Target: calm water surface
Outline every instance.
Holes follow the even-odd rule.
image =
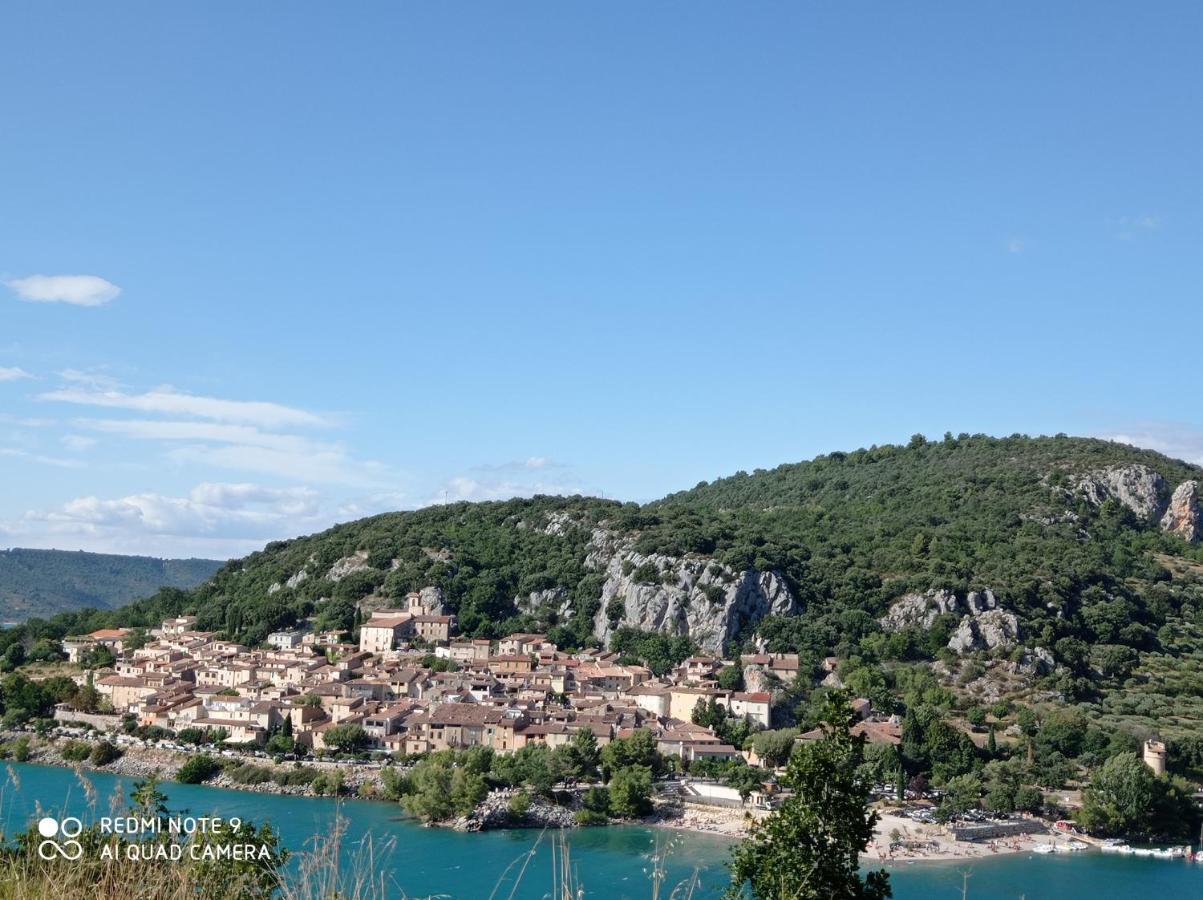
[[[506,881],[498,896],[509,896],[511,876],[538,838],[537,832],[522,830],[467,834],[423,828],[402,816],[397,804],[269,795],[171,783],[163,786],[173,812],[272,821],[287,847],[300,853],[312,846],[313,835],[329,835],[340,812],[347,822],[342,857],[349,862],[369,844],[395,887],[395,896],[487,898],[499,882]],[[1069,900],[1203,898],[1203,865],[1178,861],[1139,860],[1091,853],[1077,856],[1012,856],[967,863],[932,863],[895,866],[891,871],[895,897],[903,900],[960,896],[963,873],[969,872],[969,897],[984,900],[1054,898]],[[670,885],[699,872],[698,898],[716,898],[726,883],[727,840],[715,837],[635,827],[585,828],[571,833],[572,857],[588,897],[647,900],[650,886],[645,872],[657,842],[672,841],[668,865]],[[133,780],[99,773],[88,774],[98,797],[91,803],[78,777],[70,769],[12,764],[0,770],[0,828],[9,833],[25,828],[40,812],[77,815],[87,823],[111,812],[114,797],[124,804]],[[528,864],[516,897],[540,899],[551,892],[551,849],[546,838]]]

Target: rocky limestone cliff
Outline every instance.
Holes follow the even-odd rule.
[[[1108,499],[1112,499],[1133,511],[1144,522],[1155,521],[1165,508],[1168,490],[1164,479],[1160,474],[1144,465],[1132,464],[1112,466],[1079,476],[1073,482],[1076,489],[1087,501],[1096,506],[1101,505]]]
[[[1160,523],[1163,530],[1177,534],[1188,542],[1197,542],[1203,539],[1203,505],[1201,505],[1199,483],[1193,480],[1184,482],[1176,488],[1171,498],[1167,509]]]
[[[1019,636],[1019,624],[1016,616],[1012,613],[997,609],[990,609],[975,615],[965,615],[947,644],[948,648],[959,654],[982,650],[989,650],[997,648],[1009,649],[1017,645]]]
[[[914,593],[905,595],[894,602],[879,623],[885,632],[893,632],[909,629],[930,629],[940,614],[958,614],[962,617],[946,646],[960,655],[980,650],[1011,649],[1019,645],[1021,634],[1020,624],[1015,614],[1001,609],[993,592],[987,589],[969,593],[963,601],[949,590],[931,590],[921,594]],[[1028,653],[1041,661],[1048,652],[1038,648]]]
[[[337,560],[326,574],[326,578],[333,582],[337,582],[348,576],[357,572],[369,570],[371,567],[368,563],[369,552],[365,550],[360,550],[353,554]]]
[[[599,528],[594,531],[585,566],[605,574],[600,608],[594,619],[594,634],[606,642],[616,627],[628,626],[675,636],[689,636],[702,650],[720,655],[741,630],[768,615],[787,615],[799,612],[801,607],[781,577],[775,573],[752,570],[737,572],[708,559],[699,557],[644,556],[631,549],[631,539]]]

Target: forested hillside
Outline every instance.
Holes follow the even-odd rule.
[[[1203,619],[1203,547],[1190,530],[1167,531],[1172,500],[1198,518],[1197,496],[1183,491],[1203,470],[1157,454],[1095,439],[954,436],[830,455],[764,472],[742,473],[643,506],[579,497],[447,505],[362,519],[319,534],[278,543],[224,567],[195,591],[165,591],[120,611],[31,623],[31,632],[52,634],[113,624],[150,625],[168,613],[196,612],[200,626],[254,644],[272,630],[312,616],[319,625],[352,628],[367,607],[395,602],[410,590],[438,586],[467,634],[497,636],[514,629],[546,629],[565,647],[598,641],[599,625],[630,625],[630,604],[667,594],[691,611],[653,626],[669,635],[689,635],[700,606],[716,603],[714,615],[725,615],[722,592],[749,574],[770,573],[788,590],[790,615],[761,614],[740,620],[728,649],[756,646],[801,653],[812,662],[828,654],[885,662],[945,658],[958,624],[971,633],[955,650],[1019,663],[1037,653],[1050,685],[1068,696],[1087,696],[1103,678],[1118,678],[1140,659],[1176,658],[1191,649],[1174,636]],[[1007,628],[1006,643],[980,642],[970,611],[949,607],[988,589]],[[883,626],[883,617],[905,596],[948,598],[917,627]],[[626,608],[604,597],[621,580]],[[678,585],[685,570],[703,573]]]
[[[114,608],[151,594],[163,587],[192,588],[211,577],[223,563],[218,561],[199,559],[164,559],[58,550],[13,549],[0,551],[0,622],[20,621],[30,616],[44,616],[85,607]]]

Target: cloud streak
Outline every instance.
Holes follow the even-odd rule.
[[[168,446],[167,458],[179,465],[203,464],[225,469],[248,471],[303,481],[366,487],[383,487],[391,481],[388,467],[374,461],[357,459],[341,444],[316,441],[301,435],[266,431],[254,426],[177,420],[109,419],[84,418],[73,422],[78,428],[140,440],[158,441]]]
[[[93,275],[47,275],[37,274],[26,277],[8,280],[6,284],[22,301],[44,303],[64,303],[77,306],[94,307],[105,305],[121,294],[121,288],[103,278]]]
[[[31,510],[14,522],[0,523],[0,532],[37,546],[68,546],[120,552],[147,552],[226,557],[248,552],[277,537],[328,523],[318,493],[307,487],[272,488],[252,483],[203,482],[179,497],[146,491],[113,498],[82,496],[48,511]]]
[[[1097,437],[1156,451],[1170,457],[1203,466],[1203,433],[1190,426],[1166,422],[1147,422],[1115,431],[1098,433]]]
[[[232,400],[192,394],[178,391],[168,386],[156,388],[142,393],[130,393],[115,389],[82,388],[72,386],[45,392],[38,396],[38,400],[134,411],[145,413],[185,416],[220,422],[259,425],[265,427],[320,426],[329,424],[325,419],[309,411],[272,402]]]

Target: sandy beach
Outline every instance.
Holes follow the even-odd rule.
[[[978,842],[956,841],[939,825],[922,823],[887,812],[880,811],[874,837],[862,857],[865,862],[918,861],[940,861],[979,858],[1012,853],[1030,852],[1036,844],[1050,842],[1050,837],[1045,834],[1015,836]],[[898,846],[891,849],[896,837]]]
[[[1025,835],[978,842],[956,841],[939,825],[921,823],[889,812],[880,812],[874,838],[861,858],[866,864],[900,862],[945,861],[980,858],[1015,853],[1031,852],[1035,845],[1057,839],[1046,834]],[[738,840],[759,814],[734,809],[712,808],[686,804],[678,813],[666,808],[660,815],[646,821],[649,825],[716,835]],[[891,849],[896,837],[898,845]]]

